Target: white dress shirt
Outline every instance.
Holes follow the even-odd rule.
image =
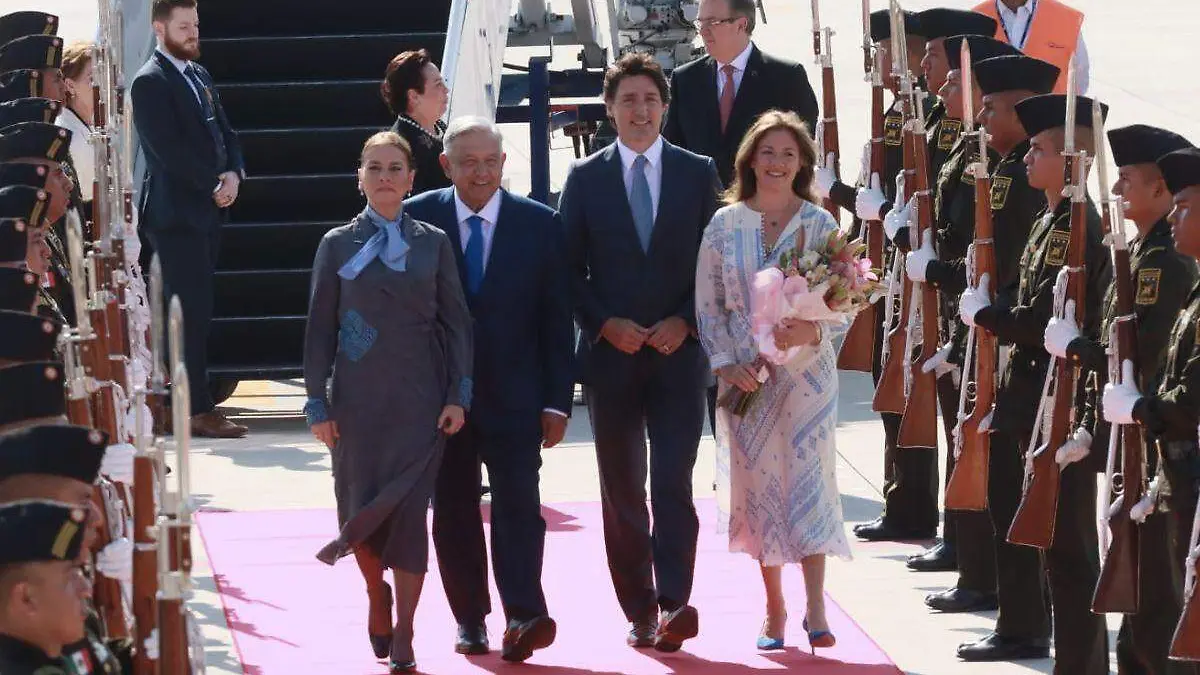
[[[661,134],[655,141],[643,154],[647,160],[645,168],[645,173],[648,183],[652,201],[654,218],[657,219],[661,192],[663,140]],[[634,160],[639,155],[618,139],[617,145],[622,165],[622,173],[627,197],[631,196]]]
[[[480,211],[476,212],[463,202],[455,187],[454,192],[454,198],[462,248],[465,253],[471,234],[469,225],[467,221],[471,216],[479,216],[482,221],[481,227],[483,238],[483,271],[486,272],[501,204],[502,194],[501,190],[497,190]]]
[[[1031,19],[1037,7],[1038,0],[1026,0],[1025,4],[1012,11],[1000,0],[995,0],[1000,18],[1004,29],[1008,36],[1010,44],[1018,49],[1023,50],[1029,31]],[[1077,43],[1075,55],[1075,72],[1077,88],[1080,95],[1086,94],[1089,86],[1090,72],[1090,66],[1088,53],[1081,29]]]
[[[740,85],[743,79],[750,55],[754,47],[753,43],[749,43],[743,51],[730,62],[734,69],[733,76],[735,97],[740,88]],[[723,93],[726,83],[723,69],[726,64],[717,61],[718,102]]]
[[[55,121],[56,125],[71,131],[72,136],[69,150],[83,200],[88,201],[92,199],[95,170],[94,153],[91,146],[91,130],[87,123],[83,120],[72,109],[64,107]]]
[[[502,198],[502,191],[498,189],[479,212],[473,210],[463,202],[455,187],[454,192],[454,198],[462,248],[465,253],[471,234],[467,219],[473,216],[477,216],[482,220],[481,229],[484,247],[483,258],[484,273],[486,271],[494,239],[496,224],[498,220]],[[563,417],[570,417],[566,412],[551,408],[545,408],[543,412],[550,412]]]

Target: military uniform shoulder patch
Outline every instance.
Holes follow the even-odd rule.
[[[1046,260],[1047,264],[1055,266],[1063,266],[1066,262],[1070,240],[1070,232],[1061,230],[1052,230],[1049,234],[1046,251]]]
[[[991,209],[995,211],[1002,210],[1006,204],[1008,195],[1012,182],[1012,177],[997,176],[992,179],[991,198]]]
[[[901,146],[903,141],[903,116],[897,113],[886,115],[884,122],[884,144],[890,146]]]
[[[951,150],[958,139],[960,135],[962,127],[962,121],[950,119],[946,119],[941,122],[937,144],[938,149],[943,150]]]
[[[1162,269],[1144,269],[1138,271],[1137,280],[1137,286],[1135,302],[1139,305],[1152,305],[1157,302],[1159,294],[1159,290],[1162,274]]]

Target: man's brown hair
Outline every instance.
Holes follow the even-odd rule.
[[[610,104],[614,101],[621,81],[627,78],[637,76],[645,76],[650,78],[655,84],[660,94],[663,104],[667,105],[670,101],[670,91],[668,81],[661,67],[651,56],[640,53],[628,53],[609,67],[605,74],[603,85],[603,99]]]
[[[152,21],[157,22],[163,22],[168,21],[172,12],[177,8],[188,9],[192,9],[197,8],[197,0],[153,0],[152,6],[151,17]]]

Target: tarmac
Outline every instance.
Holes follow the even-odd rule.
[[[1200,141],[1200,90],[1179,75],[1195,63],[1194,48],[1200,38],[1200,4],[1175,0],[1072,0],[1087,13],[1084,34],[1091,60],[1090,94],[1111,105],[1109,127],[1141,122],[1169,128]],[[232,441],[195,440],[192,459],[194,499],[198,508],[243,510],[333,507],[329,452],[311,437],[299,412],[304,394],[295,382],[244,382],[223,409],[252,430],[246,438]],[[954,646],[986,634],[993,626],[995,613],[940,615],[925,610],[922,598],[955,582],[954,573],[913,573],[904,568],[905,557],[921,549],[921,543],[853,543],[853,562],[830,561],[828,591],[905,672],[924,675],[964,673],[991,675],[1052,672],[1051,660],[990,664],[966,664],[955,659]],[[882,426],[870,407],[871,379],[859,373],[842,373],[837,473],[848,527],[875,517],[882,507]],[[851,0],[823,0],[822,22],[835,28],[834,52],[843,174],[855,175],[860,147],[867,139],[869,94],[862,72],[860,3]],[[546,503],[599,499],[599,487],[586,410],[577,405],[564,444],[545,452],[540,486]],[[768,20],[754,35],[763,50],[804,63],[819,97],[820,78],[811,51],[809,2],[764,0]],[[243,672],[201,547],[195,547],[197,591],[190,605],[202,625],[208,672],[224,675]],[[94,0],[0,0],[0,12],[34,7],[61,14],[63,35],[69,39],[92,37],[95,31]],[[506,125],[507,173],[511,190],[522,194],[528,190],[528,130],[522,126]],[[714,448],[711,436],[704,437],[694,478],[697,497],[712,495]],[[557,135],[552,144],[552,191],[560,188],[573,155],[570,140]],[[570,49],[556,46],[554,67],[575,67]],[[509,49],[507,63],[522,63],[539,49]],[[567,0],[555,0],[551,6],[560,13],[570,11]],[[937,3],[905,3],[909,9],[924,9]],[[946,6],[969,8],[973,3],[951,0]],[[747,558],[746,574],[755,574],[754,563]],[[1115,632],[1110,633],[1110,651],[1115,642]],[[872,10],[885,6],[874,0]],[[1113,629],[1118,617],[1109,617]]]

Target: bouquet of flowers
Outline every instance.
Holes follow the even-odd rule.
[[[878,299],[884,291],[878,270],[872,269],[872,260],[863,256],[867,245],[859,240],[850,241],[844,233],[835,230],[820,246],[807,250],[796,248],[783,252],[778,266],[764,268],[755,275],[751,298],[751,327],[759,355],[752,367],[760,383],[768,379],[771,367],[785,364],[805,348],[802,344],[781,350],[774,339],[774,330],[786,320],[847,322],[859,311]],[[722,398],[721,405],[740,417],[750,407],[759,391],[747,392],[732,386]]]

